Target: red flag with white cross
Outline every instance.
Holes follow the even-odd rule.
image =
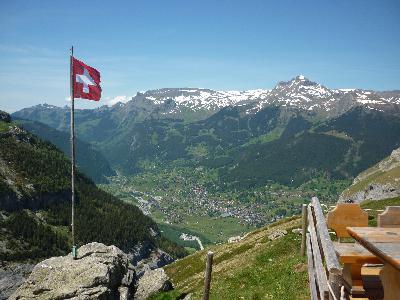
[[[99,101],[101,97],[101,92],[102,90],[100,84],[100,72],[94,68],[87,65],[81,61],[72,57],[73,83],[74,98],[80,98],[92,100]]]

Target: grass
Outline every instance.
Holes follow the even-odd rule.
[[[180,223],[166,224],[162,222],[163,216],[155,210],[151,216],[159,225],[159,227],[165,229],[165,235],[169,238],[185,246],[185,245],[176,240],[176,236],[179,236],[182,232],[198,236],[204,245],[227,242],[228,238],[235,236],[242,235],[256,228],[256,227],[248,225],[244,225],[238,222],[238,219],[232,217],[220,218],[222,217],[199,216],[182,216],[182,220]]]
[[[182,246],[195,249],[200,250],[197,241],[186,241],[182,240],[179,238],[182,233],[198,236],[204,245],[212,243],[204,236],[199,234],[199,233],[191,231],[186,228],[181,228],[174,225],[167,224],[163,223],[159,223],[157,224],[160,230],[162,235],[168,239]]]
[[[240,235],[255,229],[255,227],[238,223],[238,219],[232,217],[222,218],[202,216],[185,216],[183,224],[176,227],[180,227],[188,229],[194,232],[196,232],[205,237],[212,242],[226,242],[229,237]]]
[[[178,299],[182,294],[192,293],[191,299],[201,299],[206,252],[210,250],[214,252],[214,260],[210,299],[309,299],[309,293],[306,260],[298,254],[300,247],[300,235],[291,233],[291,229],[300,226],[300,220],[296,218],[291,218],[276,224],[270,225],[251,233],[239,242],[213,246],[206,250],[197,252],[163,268],[171,279],[175,287],[173,292],[159,294],[150,299]],[[268,235],[278,229],[284,229],[288,231],[288,235],[269,242]]]
[[[280,137],[284,130],[284,128],[278,127],[277,127],[271,131],[267,134],[261,135],[254,138],[252,138],[246,143],[242,146],[247,146],[253,144],[261,144],[270,142],[280,138]]]
[[[162,293],[150,296],[148,299],[149,300],[171,300],[182,299],[184,295],[182,295],[182,293],[176,290],[172,290],[172,291],[164,293]]]
[[[13,124],[9,123],[6,122],[0,121],[0,133],[8,132],[9,131],[9,127]]]
[[[368,212],[369,216],[369,226],[377,226],[377,216],[380,212],[376,211],[379,210],[383,210],[388,206],[400,206],[400,197],[394,197],[396,198],[392,198],[381,200],[373,200],[365,201],[361,203],[361,207],[364,209],[370,209],[372,210]]]

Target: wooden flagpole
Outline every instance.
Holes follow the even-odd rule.
[[[71,216],[72,241],[72,255],[73,259],[77,259],[77,249],[75,243],[75,224],[74,220],[75,216],[75,144],[74,121],[74,89],[73,66],[73,46],[71,47],[70,64],[70,82],[71,104],[71,118],[70,123],[71,121],[71,203],[72,207]]]

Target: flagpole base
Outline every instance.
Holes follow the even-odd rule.
[[[74,245],[72,248],[72,257],[74,260],[77,259],[77,247]]]

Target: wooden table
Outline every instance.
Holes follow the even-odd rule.
[[[384,266],[380,274],[384,288],[385,300],[400,299],[400,228],[365,227],[348,227],[347,230],[351,236],[372,253],[384,262]]]

